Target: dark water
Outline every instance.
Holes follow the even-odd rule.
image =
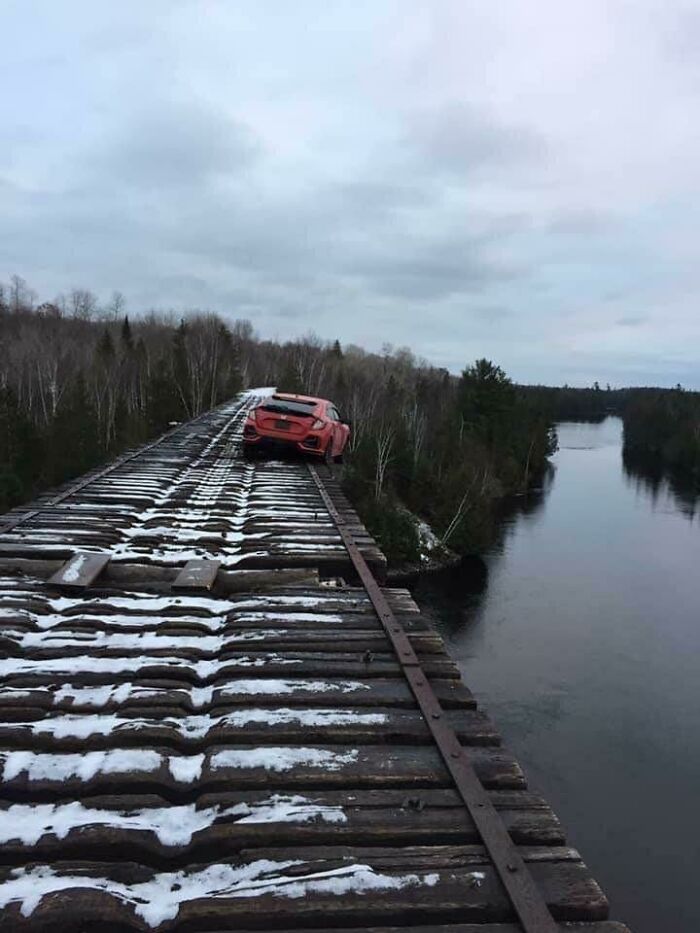
[[[560,448],[545,489],[524,499],[502,521],[502,540],[486,558],[487,575],[462,571],[421,582],[415,596],[443,633],[469,685],[498,724],[506,741],[526,770],[531,788],[545,794],[567,829],[569,843],[577,847],[610,898],[613,916],[630,924],[634,933],[693,933],[700,930],[700,520],[695,498],[658,478],[631,472],[621,461],[621,421],[611,417],[599,425],[564,424],[559,427]]]

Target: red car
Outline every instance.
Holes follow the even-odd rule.
[[[248,413],[243,432],[243,455],[250,456],[261,450],[285,450],[295,449],[301,452],[313,454],[326,460],[340,462],[350,435],[350,426],[341,417],[332,402],[325,399],[286,393],[275,393]]]

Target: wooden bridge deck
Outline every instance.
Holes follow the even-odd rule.
[[[103,470],[0,520],[0,931],[126,931],[325,930],[432,933],[515,933],[522,928],[492,856],[458,790],[368,593],[354,578],[347,549],[310,471],[302,464],[245,463],[238,454],[244,400],[220,408]],[[523,773],[468,690],[438,636],[421,617],[407,590],[383,588],[394,621],[402,627],[444,714],[555,921],[555,927],[589,933],[624,933],[625,927],[607,921],[608,902],[545,801],[528,790]],[[330,477],[324,488],[376,577],[382,580],[386,561]]]

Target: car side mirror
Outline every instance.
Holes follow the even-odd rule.
[[[352,428],[352,422],[349,420],[343,420],[342,423],[347,426],[347,427]]]

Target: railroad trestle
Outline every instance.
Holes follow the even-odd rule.
[[[169,931],[338,930],[373,933],[549,933],[573,928],[580,933],[625,933],[626,927],[609,921],[607,900],[546,802],[528,789],[523,772],[461,678],[438,633],[423,619],[408,590],[385,585],[386,559],[345,497],[333,469],[296,462],[244,461],[240,452],[242,421],[256,394],[248,393],[0,519],[0,931]]]

